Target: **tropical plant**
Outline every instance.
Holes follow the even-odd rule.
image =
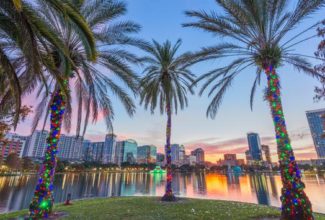
[[[303,20],[324,5],[324,0],[299,0],[292,11],[288,9],[289,0],[216,0],[217,4],[223,9],[225,13],[198,11],[186,11],[187,15],[196,20],[183,26],[187,27],[194,27],[231,40],[227,43],[221,43],[217,45],[203,48],[196,55],[207,60],[226,57],[234,59],[226,66],[214,69],[198,78],[196,83],[206,80],[199,94],[209,89],[209,97],[213,95],[212,100],[207,110],[207,116],[215,117],[219,106],[226,91],[231,85],[235,77],[249,67],[256,66],[256,78],[253,85],[251,95],[251,108],[253,104],[254,94],[257,86],[260,82],[263,70],[267,77],[268,86],[265,93],[265,98],[269,103],[274,123],[283,188],[281,197],[282,205],[282,219],[313,219],[311,204],[304,190],[305,186],[301,179],[301,173],[296,162],[286,127],[282,106],[280,92],[280,80],[276,70],[285,63],[290,64],[299,71],[318,78],[324,78],[315,71],[307,60],[308,56],[293,52],[293,48],[298,44],[315,37],[315,33],[310,37],[303,38],[309,31],[317,26],[317,23],[300,32],[291,33]],[[291,36],[287,37],[290,32]]]
[[[57,50],[61,50],[61,53],[66,53],[63,50],[63,45],[52,31],[50,27],[45,24],[35,9],[35,5],[38,1],[33,4],[20,0],[4,0],[0,2],[0,111],[5,114],[8,106],[15,109],[15,116],[13,122],[14,128],[18,124],[21,106],[21,100],[23,93],[31,91],[39,81],[45,82],[42,69],[43,58],[40,53],[38,43],[48,44],[49,43],[56,46]],[[53,0],[38,0],[57,12],[60,18],[75,25],[79,32],[85,39],[84,43],[93,49],[95,44],[93,36],[88,26],[85,21],[77,11],[73,7],[69,1]],[[90,59],[95,60],[95,53],[92,51],[88,54]],[[24,62],[24,65],[18,65]]]
[[[145,65],[144,73],[146,74],[140,81],[140,104],[144,105],[145,109],[150,109],[151,113],[154,113],[155,109],[158,108],[161,114],[167,113],[166,142],[165,148],[167,167],[167,175],[166,192],[162,199],[164,201],[174,201],[175,197],[172,190],[171,145],[171,131],[172,113],[178,114],[177,113],[178,108],[183,109],[188,106],[187,92],[193,93],[191,86],[194,82],[194,76],[188,67],[194,62],[189,53],[177,55],[178,50],[181,45],[181,40],[178,40],[175,45],[172,45],[170,41],[167,41],[162,45],[155,41],[147,46],[141,48],[148,54],[142,58]]]
[[[13,170],[18,171],[16,170],[20,169],[21,165],[21,160],[17,154],[16,152],[11,152],[7,157],[5,163],[11,170]]]
[[[6,135],[14,125],[14,118],[16,114],[15,111],[15,109],[9,108],[9,106],[7,104],[8,109],[7,109],[4,111],[0,111],[0,144],[4,144],[8,141],[5,136],[7,136]],[[32,108],[33,107],[24,105],[25,106],[22,106],[19,113],[20,117],[19,118],[19,122],[24,122],[24,121],[28,115],[32,112]]]
[[[30,217],[45,217],[51,213],[53,205],[52,192],[56,164],[57,144],[59,140],[62,124],[69,133],[71,127],[72,109],[72,97],[75,92],[77,122],[76,131],[77,136],[84,135],[90,118],[95,123],[101,112],[107,125],[108,129],[113,128],[111,123],[114,113],[110,93],[114,94],[123,104],[129,115],[133,115],[135,111],[135,106],[130,96],[115,80],[121,80],[134,94],[139,80],[128,64],[140,62],[135,55],[123,49],[122,45],[134,45],[141,44],[141,41],[129,36],[129,34],[138,32],[140,27],[132,22],[113,22],[127,11],[124,3],[119,1],[99,1],[95,0],[85,1],[79,0],[71,3],[75,10],[81,13],[89,26],[96,39],[96,52],[97,62],[87,59],[89,51],[88,45],[84,44],[84,38],[76,29],[74,24],[68,23],[62,19],[58,19],[57,12],[44,3],[40,3],[38,10],[45,23],[52,28],[54,32],[66,47],[67,57],[60,53],[54,45],[42,45],[42,56],[46,58],[46,79],[48,83],[39,87],[38,96],[42,95],[40,103],[37,107],[33,125],[34,130],[37,126],[40,119],[44,115],[44,127],[49,113],[51,123],[50,132],[47,142],[47,148],[44,161],[40,173],[40,178],[30,208]],[[63,79],[63,83],[57,80],[57,78]]]
[[[318,27],[317,32],[319,37],[322,38],[322,39],[318,46],[318,50],[315,52],[315,56],[319,58],[323,61],[322,63],[316,66],[315,65],[315,70],[324,75],[325,77],[325,21],[324,19],[320,27]],[[321,87],[317,87],[315,88],[315,92],[316,94],[314,98],[318,101],[321,100],[325,100],[325,79],[321,80]]]
[[[321,25],[317,29],[318,36],[322,38],[322,39],[318,46],[318,50],[315,52],[315,56],[322,60],[322,63],[316,66],[315,65],[315,70],[321,74],[325,77],[325,20],[323,20]],[[314,100],[318,101],[323,100],[325,100],[325,78],[321,79],[321,86],[319,87],[315,87],[315,95]],[[325,114],[322,115],[323,123],[324,128],[325,126]],[[323,132],[322,137],[325,138],[325,132]]]
[[[1,168],[1,167],[3,164],[4,163],[2,154],[0,154],[0,170]]]
[[[25,157],[24,158],[23,156],[21,165],[22,171],[26,171],[28,172],[32,170],[33,170],[34,166],[34,164],[31,158]]]

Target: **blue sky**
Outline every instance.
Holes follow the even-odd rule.
[[[217,117],[213,120],[206,118],[205,114],[209,101],[206,95],[199,97],[197,95],[190,97],[189,107],[173,117],[172,142],[184,144],[188,151],[196,147],[204,147],[208,153],[207,157],[211,162],[219,159],[223,153],[228,152],[240,153],[239,157],[243,157],[243,151],[247,148],[246,133],[251,131],[258,132],[261,136],[263,142],[272,146],[275,153],[273,125],[268,105],[263,99],[263,93],[266,79],[264,76],[262,84],[258,89],[256,95],[254,111],[249,110],[249,97],[255,74],[255,69],[248,69],[239,75],[225,96]],[[227,40],[192,28],[183,28],[181,24],[192,20],[184,15],[185,10],[220,10],[213,0],[127,0],[128,12],[125,18],[133,21],[143,26],[139,36],[147,40],[153,39],[162,42],[168,39],[174,42],[180,38],[184,41],[179,52],[195,51],[204,46],[210,46]],[[289,132],[292,136],[293,146],[301,158],[314,156],[314,151],[306,117],[305,111],[324,107],[324,103],[317,103],[313,102],[314,88],[318,84],[316,80],[287,66],[283,66],[278,71],[281,77],[282,85],[283,104]],[[158,114],[152,115],[140,106],[137,107],[137,113],[133,118],[129,118],[120,104],[116,103],[114,127],[116,133],[120,139],[129,138],[135,139],[140,144],[156,144],[161,150],[164,145],[166,117]],[[104,123],[100,121],[95,125],[90,125],[86,137],[95,140],[103,140],[106,130]],[[312,56],[320,39],[315,38],[294,48],[299,53]],[[197,75],[201,74],[226,62],[225,60],[216,60],[216,61],[199,64],[192,68]],[[299,27],[298,32],[310,24],[321,19],[321,15],[325,10],[323,9]],[[28,120],[18,128],[17,133],[29,133],[30,120]],[[132,50],[140,56],[140,51]]]

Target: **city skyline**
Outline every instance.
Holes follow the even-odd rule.
[[[132,165],[135,164],[154,164],[164,166],[166,162],[157,152],[157,147],[153,145],[140,145],[134,140],[130,139],[118,141],[115,134],[110,133],[105,136],[102,142],[93,142],[86,140],[79,136],[73,136],[61,135],[56,153],[59,160],[69,162],[80,164],[81,163],[94,163],[104,165],[117,165],[121,167],[126,164]],[[0,144],[0,155],[1,159],[7,160],[11,154],[15,154],[20,158],[28,158],[35,162],[39,162],[45,157],[46,141],[49,132],[45,130],[36,130],[31,136],[24,136],[14,133],[8,133],[4,136],[8,141]],[[193,166],[198,165],[205,165],[205,154],[203,148],[198,148],[191,152],[187,156],[184,145],[174,144],[172,146],[172,163],[178,167],[185,165],[189,165]]]
[[[263,96],[262,92],[265,86],[265,78],[263,78],[262,84],[258,89],[253,113],[249,107],[249,94],[254,75],[249,70],[234,82],[235,88],[227,94],[215,120],[207,119],[205,113],[209,101],[207,97],[190,96],[189,108],[173,116],[173,123],[172,142],[185,145],[188,152],[198,146],[203,148],[206,152],[206,160],[214,162],[221,158],[223,154],[229,152],[237,153],[240,158],[245,158],[244,152],[248,147],[245,135],[251,131],[259,133],[262,143],[270,146],[273,161],[277,161],[273,126],[267,103],[263,101]],[[191,29],[181,27],[182,23],[188,21],[183,11],[195,8],[207,10],[217,7],[213,0],[201,1],[188,3],[183,0],[176,2],[169,0],[164,1],[158,0],[153,3],[149,0],[140,0],[136,3],[129,0],[126,17],[138,22],[142,27],[140,34],[145,40],[155,39],[160,42],[171,38],[173,42],[178,38],[183,38],[182,52],[189,51],[197,51],[200,47],[210,45],[217,39],[206,33]],[[297,78],[292,67],[284,66],[279,69],[282,82],[283,103],[290,136],[292,140],[292,145],[298,159],[317,158],[304,111],[321,108],[322,103],[313,103],[314,87],[319,84],[316,80],[302,74]],[[165,117],[158,114],[152,115],[137,104],[137,112],[133,118],[129,118],[120,104],[115,104],[117,114],[114,121],[114,130],[119,134],[117,139],[136,139],[140,145],[149,143],[158,146],[159,152],[163,152],[165,137]],[[99,141],[107,134],[106,127],[101,117],[96,125],[90,125],[85,138],[94,141]],[[296,48],[307,55],[312,55],[316,50],[320,39],[314,38],[307,44],[302,44]],[[220,61],[215,61],[194,66],[193,70],[197,75],[208,71],[212,65],[217,66]],[[32,114],[24,123],[19,125],[17,132],[29,136],[32,122]],[[320,14],[325,13],[323,9],[302,25],[302,29],[317,19]],[[25,104],[35,103],[35,98],[31,95],[24,99]],[[141,55],[140,51],[134,50],[137,54]],[[246,81],[243,83],[237,82]]]
[[[109,164],[109,163],[121,165],[122,162],[127,161],[123,146],[123,152],[119,152],[119,145],[123,145],[126,143],[135,143],[135,150],[144,147],[153,147],[157,149],[160,148],[149,143],[139,144],[136,140],[128,138],[123,138],[116,134],[108,133],[99,140],[97,138],[95,141],[75,136],[62,134],[62,140],[60,139],[58,147],[58,157],[62,159],[69,159],[90,161],[86,159],[85,145],[96,151],[94,155],[91,155],[91,161],[99,161],[103,164]],[[239,153],[227,147],[216,149],[220,151],[220,158],[214,161],[208,160],[204,155],[208,147],[211,151],[211,146],[188,145],[172,143],[172,164],[182,165],[183,161],[191,160],[189,157],[193,156],[197,150],[203,150],[203,161],[218,164],[226,154],[232,154],[237,155],[239,160],[246,160],[247,163],[252,160],[257,161],[268,161],[267,157],[272,160],[272,162],[277,163],[276,153],[271,154],[270,147],[264,143],[271,142],[271,137],[265,138],[261,140],[258,133],[252,132],[248,132],[246,135],[247,148],[244,147],[240,149],[244,152],[243,153]],[[17,138],[26,142],[22,148],[22,152],[20,156],[35,157],[39,159],[44,156],[45,142],[46,138],[49,133],[47,130],[37,130],[30,135],[25,136],[17,133],[9,133],[6,135],[9,140]],[[317,117],[325,112],[325,108],[316,110],[306,111],[307,119],[310,113],[316,113]],[[320,126],[322,130],[325,124],[322,120],[317,119],[314,126]],[[309,161],[310,159],[325,158],[321,155],[317,155],[316,157],[304,158],[303,161]],[[241,138],[234,141],[224,142],[223,143],[239,144],[242,142]],[[164,155],[164,149],[161,147],[161,152],[157,150],[155,151],[155,155],[162,154]],[[135,153],[134,162],[138,163],[138,158]],[[261,152],[267,151],[268,156]],[[73,154],[78,154],[74,159]],[[37,145],[32,148],[29,145]],[[309,132],[313,132],[311,127]],[[317,148],[315,144],[314,149]],[[252,155],[257,154],[256,157]]]

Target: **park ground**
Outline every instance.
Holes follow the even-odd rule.
[[[280,215],[280,210],[277,208],[259,205],[226,201],[205,200],[197,199],[180,199],[176,202],[169,203],[167,202],[162,202],[156,197],[117,197],[115,198],[107,198],[83,200],[76,201],[70,206],[64,206],[61,204],[55,206],[55,212],[66,214],[66,216],[61,219],[85,219],[98,220],[102,219],[119,220],[123,219],[124,220],[148,220],[171,219],[183,220],[198,219],[234,220],[277,219]],[[28,210],[23,210],[21,211],[0,215],[0,219],[22,219],[27,214]],[[316,214],[315,219],[325,220],[325,215]]]

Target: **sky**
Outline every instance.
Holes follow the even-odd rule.
[[[273,124],[268,105],[263,99],[263,91],[266,85],[266,77],[263,76],[261,86],[257,89],[253,111],[250,110],[249,99],[251,89],[255,76],[255,69],[247,69],[237,77],[225,96],[215,119],[206,119],[206,110],[210,100],[205,93],[201,98],[197,95],[189,97],[189,107],[172,117],[172,143],[184,144],[187,153],[200,146],[206,153],[206,160],[214,162],[222,158],[224,153],[237,153],[239,158],[244,158],[244,153],[248,148],[246,133],[251,132],[256,132],[260,134],[262,144],[270,145],[274,163],[276,159],[276,149]],[[196,51],[205,46],[211,46],[227,40],[196,29],[182,27],[181,24],[192,20],[184,15],[185,10],[212,10],[223,13],[213,0],[126,0],[128,7],[128,12],[122,20],[131,20],[141,25],[142,29],[138,36],[146,40],[154,39],[160,42],[167,40],[174,42],[181,38],[183,42],[179,52]],[[324,108],[324,102],[315,103],[313,99],[314,95],[314,87],[318,85],[317,81],[309,76],[302,74],[287,65],[280,67],[279,72],[282,82],[282,100],[289,133],[297,159],[307,159],[316,157],[315,151],[305,113],[308,110]],[[139,145],[146,144],[153,144],[157,146],[159,152],[163,152],[165,138],[166,116],[158,113],[153,115],[138,104],[136,113],[131,119],[116,99],[114,103],[115,109],[114,130],[119,140],[132,139],[137,141]],[[85,138],[95,141],[103,141],[107,131],[103,119],[89,126]],[[295,49],[298,53],[312,56],[315,51],[320,40],[318,37],[299,45]],[[191,68],[197,76],[221,65],[226,61],[222,59],[196,65]],[[297,31],[301,31],[309,25],[321,19],[325,11],[322,9],[300,25]],[[32,114],[26,121],[20,124],[16,132],[20,134],[30,134],[31,128]],[[25,97],[24,104],[34,105],[38,101],[31,97]],[[140,51],[132,49],[135,54],[142,55]],[[308,32],[305,36],[312,35],[316,32]],[[134,101],[139,104],[139,99]]]

